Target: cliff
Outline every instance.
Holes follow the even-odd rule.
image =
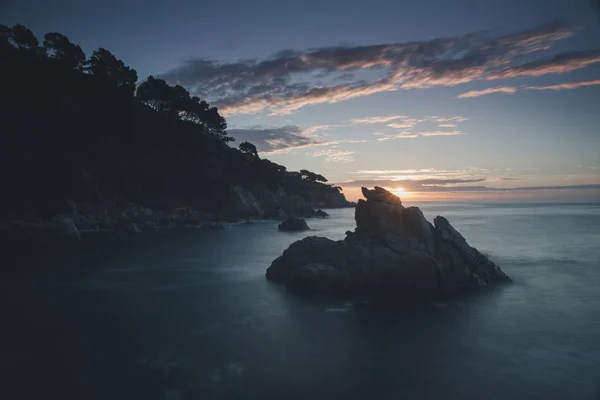
[[[3,26],[0,39],[0,173],[3,194],[0,198],[0,232],[19,230],[53,232],[58,220],[71,220],[79,229],[126,229],[134,231],[154,226],[195,225],[212,221],[258,218],[312,217],[315,207],[338,207],[350,205],[338,189],[297,173],[290,173],[282,166],[230,146],[233,139],[227,135],[226,123],[217,110],[179,86],[171,87],[163,81],[149,78],[136,87],[137,73],[101,48],[86,62],[65,36],[60,43],[44,41],[45,48],[34,45],[35,36],[28,45],[20,44],[9,28]],[[71,51],[75,58],[59,58]],[[68,233],[70,228],[57,230]]]

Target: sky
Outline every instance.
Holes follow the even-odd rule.
[[[321,174],[342,187],[349,200],[360,198],[360,187],[376,185],[394,189],[408,200],[600,200],[600,7],[591,0],[386,0],[276,1],[108,0],[92,2],[69,0],[0,0],[0,24],[23,23],[41,38],[45,32],[62,32],[89,53],[102,46],[137,70],[141,80],[151,74],[181,85],[219,108],[228,121],[230,135],[236,138],[235,145],[247,140],[257,145],[260,155],[293,170],[307,169]]]

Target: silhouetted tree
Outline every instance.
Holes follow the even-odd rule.
[[[136,98],[156,111],[165,115],[177,116],[181,119],[185,121],[193,122],[201,126],[206,133],[213,135],[225,142],[234,141],[234,138],[227,136],[227,124],[225,120],[218,112],[217,107],[210,107],[210,105],[196,96],[190,97],[189,93],[186,89],[179,85],[172,87],[166,81],[149,76],[146,80],[139,85],[136,92]]]
[[[129,94],[133,95],[135,89],[135,85],[137,81],[137,72],[133,69],[127,66],[106,49],[101,48],[95,50],[89,60],[87,61],[85,69],[94,76],[102,78],[111,83],[113,86],[118,88]]]
[[[243,153],[253,155],[257,157],[258,157],[258,153],[256,147],[252,144],[248,142],[242,142],[239,146],[239,148]]]
[[[321,175],[311,172],[307,170],[300,170],[303,179],[307,180],[311,182],[327,182],[327,179]]]
[[[13,49],[14,47],[11,43],[13,35],[12,30],[11,28],[5,25],[0,24],[0,51],[4,51],[6,50]]]
[[[166,81],[149,76],[146,80],[139,85],[136,92],[136,98],[140,101],[149,106],[157,112],[164,115],[170,115],[174,116],[177,114],[176,95],[173,88],[166,83]]]
[[[209,104],[205,101],[196,96],[192,96],[186,105],[185,110],[179,115],[183,120],[190,121],[202,125],[204,124],[204,118],[210,108]]]
[[[231,137],[227,136],[227,131],[226,133],[227,125],[226,120],[220,115],[216,107],[210,107],[206,112],[204,116],[203,122],[206,130],[210,133],[218,137],[225,142],[235,141],[235,139]]]
[[[45,35],[43,44],[48,55],[49,56],[58,60],[68,69],[73,69],[82,70],[86,59],[85,55],[81,47],[70,42],[70,41],[66,36],[59,33],[52,32]]]
[[[259,157],[256,147],[248,142],[241,143],[240,152],[223,144],[235,140],[227,135],[227,122],[218,109],[178,85],[172,86],[163,80],[151,76],[139,85],[135,98],[125,98],[121,92],[133,95],[138,74],[106,49],[97,49],[86,62],[82,48],[74,44],[63,34],[52,32],[45,34],[42,48],[32,32],[23,25],[8,26],[0,25],[0,160],[0,171],[8,173],[3,175],[3,194],[0,198],[0,220],[3,212],[41,210],[46,217],[63,212],[65,199],[103,202],[115,197],[170,209],[172,200],[218,212],[229,195],[231,184],[265,187],[274,192],[284,188],[292,194],[304,195],[309,182],[317,190],[333,191],[327,184],[317,188],[317,182],[327,180],[320,175],[304,170],[302,175],[297,172],[287,172],[285,167]],[[256,156],[256,162],[248,163],[243,153]],[[210,191],[197,189],[210,186]],[[80,134],[85,126],[85,135]]]
[[[11,37],[15,44],[19,49],[25,49],[29,50],[37,48],[39,44],[38,40],[31,30],[24,26],[25,25],[17,24],[12,27],[12,33]]]

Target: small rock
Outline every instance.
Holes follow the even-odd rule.
[[[315,212],[315,216],[318,218],[324,218],[329,217],[329,214],[324,211],[320,209],[319,209]]]
[[[131,223],[129,230],[129,232],[133,234],[137,234],[142,233],[142,232],[139,228],[137,223]]]
[[[303,218],[298,218],[292,217],[282,222],[277,228],[281,231],[301,231],[310,230],[306,222]]]
[[[81,242],[81,236],[77,227],[73,219],[65,216],[60,216],[52,219],[47,227],[50,234],[65,239],[77,242]]]

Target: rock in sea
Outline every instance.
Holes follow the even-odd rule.
[[[319,209],[315,211],[315,217],[320,218],[325,218],[329,217],[329,214],[326,212],[320,209]]]
[[[510,280],[500,268],[468,243],[451,225],[446,218],[438,216],[434,220],[434,225],[427,221],[418,207],[403,207],[400,198],[382,188],[375,187],[374,191],[362,188],[366,200],[359,200],[355,211],[356,227],[354,232],[348,232],[345,240],[335,241],[322,237],[310,236],[294,243],[279,257],[273,261],[266,273],[267,279],[281,283],[291,288],[313,292],[325,293],[398,295],[413,298],[435,298],[477,289]]]
[[[305,220],[301,218],[292,217],[282,222],[277,228],[281,231],[301,231],[310,230]]]

